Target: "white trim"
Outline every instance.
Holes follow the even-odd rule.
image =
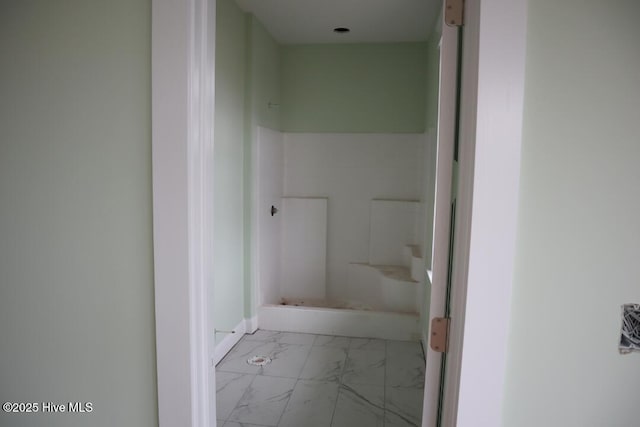
[[[457,29],[442,24],[442,31],[440,55],[440,68],[436,162],[432,256],[431,273],[431,293],[427,336],[431,336],[431,319],[435,317],[443,317],[445,313],[446,293],[449,264],[450,226],[453,167],[456,117],[457,69],[458,36]],[[438,406],[440,391],[441,353],[435,352],[427,345],[422,427],[436,427],[438,420]]]
[[[463,38],[461,89],[460,124],[458,159],[458,181],[456,227],[454,240],[451,301],[450,299],[451,315],[449,346],[449,352],[446,371],[444,377],[445,384],[441,422],[443,426],[456,426],[457,419],[459,388],[461,374],[460,370],[462,355],[468,268],[470,228],[472,212],[473,177],[476,120],[477,80],[477,49],[479,14],[479,3],[468,1],[465,5],[465,24]]]
[[[190,0],[182,2],[167,0],[152,0],[152,139],[156,340],[159,425],[206,426],[215,424],[215,391],[208,391],[215,383],[215,372],[210,361],[210,346],[207,308],[210,303],[212,238],[211,231],[212,203],[215,16],[215,0]]]
[[[236,325],[232,330],[232,332],[223,332],[221,331],[216,333],[226,333],[225,337],[216,345],[213,358],[213,364],[217,365],[224,357],[240,340],[247,331],[246,326],[248,323],[248,319],[244,319]]]
[[[251,318],[245,319],[245,328],[246,332],[244,333],[252,334],[256,332],[258,328],[258,318],[257,314]]]
[[[453,356],[450,367],[453,374],[447,376],[447,386],[455,385],[456,370],[460,377],[457,408],[444,408],[448,417],[443,426],[501,426],[503,393],[510,311],[518,203],[525,66],[527,10],[527,0],[484,0],[480,2],[466,2],[463,68],[460,161],[460,200],[465,206],[460,212],[460,238],[456,242],[456,259],[461,261],[454,272],[454,291],[452,304],[462,310],[466,299],[464,326],[458,317],[452,327],[452,339],[456,346],[464,340],[464,348],[458,360]]]
[[[485,0],[466,3],[462,66],[458,196],[452,284],[449,351],[445,381],[442,426],[499,426],[501,421],[504,375],[511,297],[519,182],[520,155],[526,43],[526,0]],[[425,415],[428,404],[425,392]],[[423,418],[423,425],[429,425]]]
[[[258,328],[258,315],[242,320],[233,328],[231,333],[227,332],[216,332],[219,333],[226,333],[226,336],[215,347],[213,354],[213,366],[217,365],[232,348],[237,344],[244,334],[253,334]]]

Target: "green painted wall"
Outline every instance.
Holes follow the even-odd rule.
[[[626,302],[640,302],[638,263],[640,256],[640,200],[638,189],[640,181],[640,48],[639,3],[631,0],[597,1],[568,0],[564,1],[541,0],[529,3],[526,77],[519,220],[511,321],[502,426],[620,427],[638,425],[638,399],[637,386],[640,382],[640,354],[621,356],[617,349],[620,327],[620,305]]]
[[[103,2],[79,0],[41,1],[6,0],[0,4],[0,226],[0,401],[46,402],[92,401],[92,414],[0,414],[0,426],[157,426],[152,234],[151,143],[151,3],[147,0],[115,0]]]
[[[242,319],[251,317],[256,313],[253,306],[251,257],[252,161],[253,139],[256,125],[280,129],[280,110],[276,107],[269,108],[268,103],[280,104],[280,48],[256,18],[243,12],[233,0],[217,0],[216,56],[215,177],[215,197],[214,220],[215,233],[214,304],[214,324],[217,329],[229,330],[237,325]],[[225,334],[216,335],[217,342],[224,338]]]
[[[439,70],[440,50],[439,46],[441,35],[441,30],[437,30],[430,37],[426,45],[426,90],[427,96],[425,106],[425,129],[434,129],[437,127],[439,92]]]
[[[287,45],[282,47],[282,129],[289,132],[420,132],[425,131],[425,102],[427,67],[426,43],[394,43],[386,44]]]
[[[247,62],[245,102],[245,139],[244,164],[245,172],[244,176],[245,206],[245,228],[247,232],[245,238],[245,316],[250,319],[255,313],[255,308],[253,302],[255,296],[252,291],[253,271],[251,267],[251,237],[253,232],[251,220],[251,214],[253,207],[253,201],[252,168],[255,130],[257,126],[262,126],[277,130],[281,130],[280,95],[280,71],[281,51],[280,47],[257,19],[251,15],[247,15],[247,45],[245,51]]]
[[[280,84],[281,66],[281,48],[263,26],[255,17],[251,16],[249,28],[250,32],[250,43],[249,47],[250,57],[250,71],[248,84],[251,89],[251,99],[249,103],[251,107],[251,123],[255,126],[262,126],[277,130],[281,129],[281,117],[279,105],[269,107],[268,103],[280,104],[281,90]]]
[[[233,0],[218,0],[216,14],[216,77],[214,167],[214,278],[214,324],[216,329],[231,330],[244,319],[245,282],[244,245],[244,152],[245,112],[246,34],[246,17]],[[225,338],[225,334],[216,334],[216,343]]]

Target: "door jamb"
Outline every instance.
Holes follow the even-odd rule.
[[[441,24],[440,54],[438,109],[436,144],[436,163],[433,225],[431,290],[427,337],[431,337],[431,319],[444,316],[449,264],[450,231],[451,223],[451,203],[454,151],[456,132],[456,105],[458,46],[458,29],[447,26],[444,22],[444,13],[439,16]],[[438,411],[442,353],[435,351],[425,342],[426,355],[425,380],[422,427],[436,427],[438,419]],[[449,126],[443,126],[444,122]]]
[[[209,325],[212,289],[213,140],[215,61],[215,0],[189,0],[178,2],[170,0],[152,0],[152,154],[154,275],[156,332],[156,358],[159,425],[200,427],[215,425],[215,368],[212,363],[213,337],[208,333],[214,329]]]
[[[451,353],[445,376],[445,393],[442,426],[472,427],[479,425],[501,426],[503,393],[506,361],[517,223],[525,75],[527,0],[484,0],[480,2],[465,1],[460,116],[458,212],[455,246],[451,308],[453,313],[449,338]]]
[[[461,169],[460,184],[467,204],[465,225],[467,237],[457,248],[464,263],[453,276],[461,285],[453,296],[453,303],[463,307],[464,316],[458,319],[451,338],[465,344],[452,368],[451,378],[458,377],[459,381],[449,380],[457,395],[457,407],[450,408],[450,425],[465,427],[481,425],[501,426],[504,386],[516,241],[524,96],[527,19],[527,0],[484,0],[480,2],[466,2],[465,31],[463,55],[461,142]]]

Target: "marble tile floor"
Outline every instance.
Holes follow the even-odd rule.
[[[216,367],[217,394],[217,427],[258,427],[267,426],[290,427],[397,427],[420,426],[421,419],[424,379],[424,358],[420,342],[411,342],[292,333],[258,330],[255,334],[246,334]],[[269,356],[273,362],[261,367],[247,364],[247,359],[254,356]]]

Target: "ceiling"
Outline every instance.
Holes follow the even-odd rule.
[[[252,12],[280,44],[334,43],[360,43],[426,41],[430,33],[439,10],[440,1],[436,0],[236,0],[239,6],[247,12]],[[350,33],[340,34],[332,31],[337,27],[346,27],[350,29]]]

